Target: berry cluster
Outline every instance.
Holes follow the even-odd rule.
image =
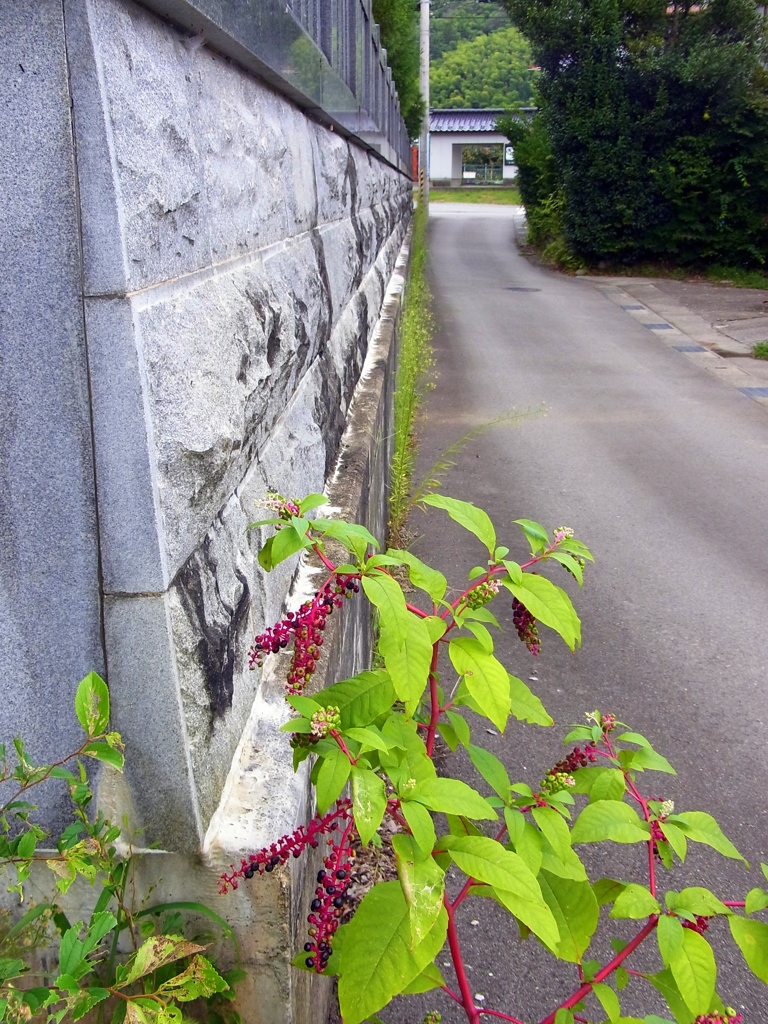
[[[513,597],[512,609],[513,613],[513,623],[518,634],[519,639],[524,642],[531,653],[537,656],[540,652],[541,644],[535,619],[523,604],[518,599]]]
[[[275,492],[269,492],[263,504],[271,510],[280,518],[288,522],[293,516],[297,517],[301,515],[301,510],[297,499],[289,500]]]
[[[580,767],[587,767],[589,764],[597,761],[597,754],[595,751],[596,744],[593,740],[588,746],[583,749],[577,746],[566,757],[556,764],[554,768],[547,773],[548,776],[555,776],[559,773],[565,773],[567,776]]]
[[[424,1019],[423,1024],[441,1024],[442,1020],[442,1016],[440,1012],[433,1010],[426,1015]]]
[[[320,739],[329,735],[332,731],[340,729],[341,725],[340,711],[338,707],[328,705],[326,708],[322,708],[313,714],[311,721],[311,736],[316,739]]]
[[[573,776],[568,773],[561,771],[552,770],[545,775],[542,781],[542,793],[549,795],[563,791],[568,788],[572,787],[576,784]]]
[[[319,844],[319,836],[337,831],[339,823],[348,821],[351,809],[351,800],[344,799],[336,802],[335,807],[324,816],[312,819],[306,826],[301,826],[291,834],[283,836],[276,842],[243,860],[239,869],[231,865],[232,871],[221,875],[220,893],[224,894],[230,889],[238,889],[238,878],[250,879],[255,875],[273,871],[277,866],[286,864],[290,857],[298,858],[307,847],[315,849]]]
[[[308,931],[309,939],[304,945],[304,950],[308,955],[305,960],[306,966],[318,973],[323,972],[331,956],[333,936],[338,928],[351,881],[351,859],[354,855],[349,844],[354,825],[349,821],[338,845],[329,840],[332,847],[331,852],[324,860],[325,867],[317,873],[317,884],[307,920],[310,926]]]
[[[282,620],[256,637],[248,653],[250,670],[261,667],[267,654],[276,654],[293,640],[294,646],[292,659],[287,678],[286,691],[291,694],[301,694],[315,671],[320,654],[327,617],[335,607],[341,607],[344,598],[348,598],[359,591],[359,577],[335,573],[320,589],[310,602],[303,603],[297,612],[288,612]]]
[[[740,1012],[737,1013],[732,1007],[726,1007],[724,1014],[714,1010],[707,1014],[703,1014],[696,1017],[693,1024],[741,1024],[743,1018]]]
[[[474,610],[479,608],[490,602],[498,592],[500,584],[497,580],[487,580],[480,583],[465,595],[464,600],[467,607]]]

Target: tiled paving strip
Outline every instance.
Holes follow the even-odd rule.
[[[721,346],[727,341],[731,347],[740,343],[727,339],[704,319],[684,307],[674,303],[652,285],[639,284],[631,286],[631,291],[615,284],[596,284],[598,290],[668,345],[718,378],[768,409],[768,386],[759,386],[759,379],[739,367],[729,364],[727,359],[711,350],[709,346]],[[747,346],[739,346],[744,348],[744,355],[750,354]]]

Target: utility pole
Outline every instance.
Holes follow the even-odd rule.
[[[420,201],[428,205],[429,199],[429,78],[430,52],[430,0],[421,0],[420,7],[420,91],[424,101],[426,110],[423,122],[419,145],[419,189]]]

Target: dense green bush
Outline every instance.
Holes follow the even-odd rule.
[[[373,0],[372,8],[374,20],[379,24],[382,44],[387,50],[387,61],[392,73],[399,97],[401,112],[411,139],[418,138],[425,112],[425,105],[420,92],[419,76],[420,60],[419,37],[419,15],[417,6],[409,0]]]
[[[576,4],[528,5],[521,0],[504,0],[510,14],[529,39],[541,68],[539,126],[530,133],[544,132],[550,147],[517,154],[522,174],[537,175],[565,197],[561,231],[569,250],[586,261],[674,258],[682,264],[716,261],[727,264],[763,263],[768,247],[768,108],[762,27],[752,0],[704,0],[698,5],[665,3],[660,0],[576,0]],[[521,179],[521,188],[530,216],[547,196],[533,196],[530,205]]]

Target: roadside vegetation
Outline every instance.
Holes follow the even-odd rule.
[[[466,187],[453,189],[430,189],[430,202],[455,202],[475,204],[516,205],[521,203],[520,192],[516,188],[500,187],[482,188],[478,187]]]
[[[698,4],[638,4],[625,0],[615,3],[575,0],[575,6],[531,5],[525,0],[503,0],[512,20],[530,41],[537,66],[537,115],[530,124],[506,118],[502,127],[515,147],[521,194],[527,210],[531,242],[549,259],[565,267],[665,263],[705,273],[709,266],[719,279],[734,277],[732,268],[759,272],[760,286],[764,286],[762,270],[768,250],[768,112],[764,38],[759,14],[752,0],[703,0]]]
[[[381,42],[387,51],[387,60],[397,89],[402,115],[411,140],[416,139],[419,135],[425,111],[425,106],[419,87],[420,50],[419,45],[419,8],[409,0],[373,0],[372,9],[373,17],[380,27]]]
[[[428,207],[420,205],[415,211],[411,253],[411,270],[406,288],[399,337],[399,353],[394,400],[395,437],[392,462],[389,531],[390,543],[396,547],[402,546],[406,519],[410,505],[411,486],[416,452],[414,433],[416,420],[424,398],[431,388],[434,366],[431,341],[433,332],[432,298],[426,277],[426,235],[428,219]]]

